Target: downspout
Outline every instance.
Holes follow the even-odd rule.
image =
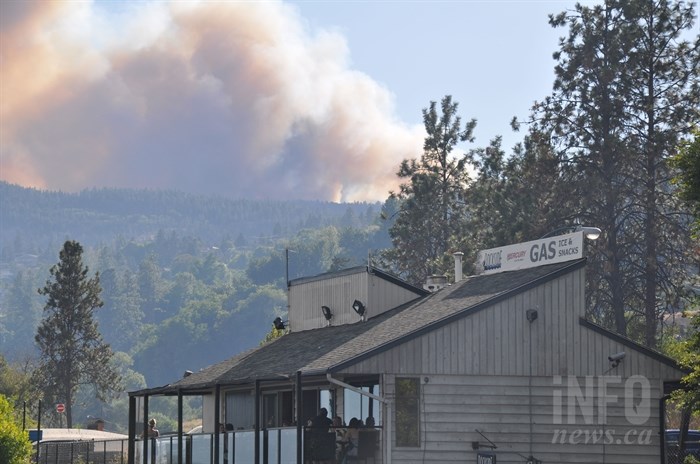
[[[387,414],[385,432],[386,430],[386,446],[385,451],[387,464],[391,464],[392,452],[392,411],[391,402],[387,399],[362,390],[332,377],[330,373],[326,373],[327,380],[332,384],[337,385],[378,401],[386,405]]]

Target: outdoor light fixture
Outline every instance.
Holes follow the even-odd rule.
[[[584,234],[587,239],[592,240],[596,240],[600,237],[601,233],[601,229],[596,227],[592,227],[584,226],[579,225],[578,227],[577,225],[576,231],[583,231]]]
[[[563,233],[570,232],[583,232],[585,237],[590,240],[595,240],[599,238],[602,232],[600,228],[588,226],[584,226],[580,224],[573,224],[575,225],[566,226],[555,229],[540,237],[540,239],[548,238],[554,236],[559,235]]]
[[[538,313],[537,310],[533,309],[528,309],[526,312],[526,319],[531,323],[535,321],[538,317]]]
[[[363,317],[365,313],[366,309],[365,305],[360,301],[356,299],[353,303],[352,306],[353,310],[361,317]]]
[[[321,307],[324,318],[328,321],[330,321],[332,317],[332,314],[331,309],[327,306],[324,305]]]
[[[286,327],[286,323],[288,323],[288,321],[282,321],[280,317],[276,317],[273,322],[274,328],[277,330],[284,330]]]
[[[608,358],[611,364],[611,368],[616,368],[626,356],[626,352],[620,352],[610,355]]]

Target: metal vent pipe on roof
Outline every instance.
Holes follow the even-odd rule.
[[[455,261],[455,283],[456,283],[461,281],[463,277],[462,272],[462,261],[464,254],[463,252],[455,252],[453,254]]]

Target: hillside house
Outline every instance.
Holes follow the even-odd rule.
[[[377,463],[580,463],[660,463],[663,455],[664,395],[684,375],[672,359],[585,320],[583,236],[577,233],[481,252],[479,274],[461,280],[461,261],[456,262],[456,282],[431,294],[368,266],[289,282],[289,332],[277,340],[204,369],[165,386],[130,393],[130,437],[129,464],[147,463],[155,451],[172,463],[301,463],[333,460],[333,438],[329,438],[325,451],[313,448],[306,422],[323,407],[344,419],[374,417],[378,430],[360,440],[360,460]],[[148,418],[148,399],[155,395],[179,396],[179,435],[153,441],[136,441],[138,429]],[[204,396],[203,434],[185,439],[182,429],[182,398],[187,395]],[[231,424],[233,431],[222,432],[216,424]]]

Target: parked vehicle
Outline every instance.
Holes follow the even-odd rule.
[[[686,456],[689,455],[694,457],[700,459],[700,430],[688,430],[685,445]],[[666,448],[667,448],[669,455],[679,453],[680,449],[680,442],[679,444],[680,433],[680,429],[667,429],[665,433]]]

